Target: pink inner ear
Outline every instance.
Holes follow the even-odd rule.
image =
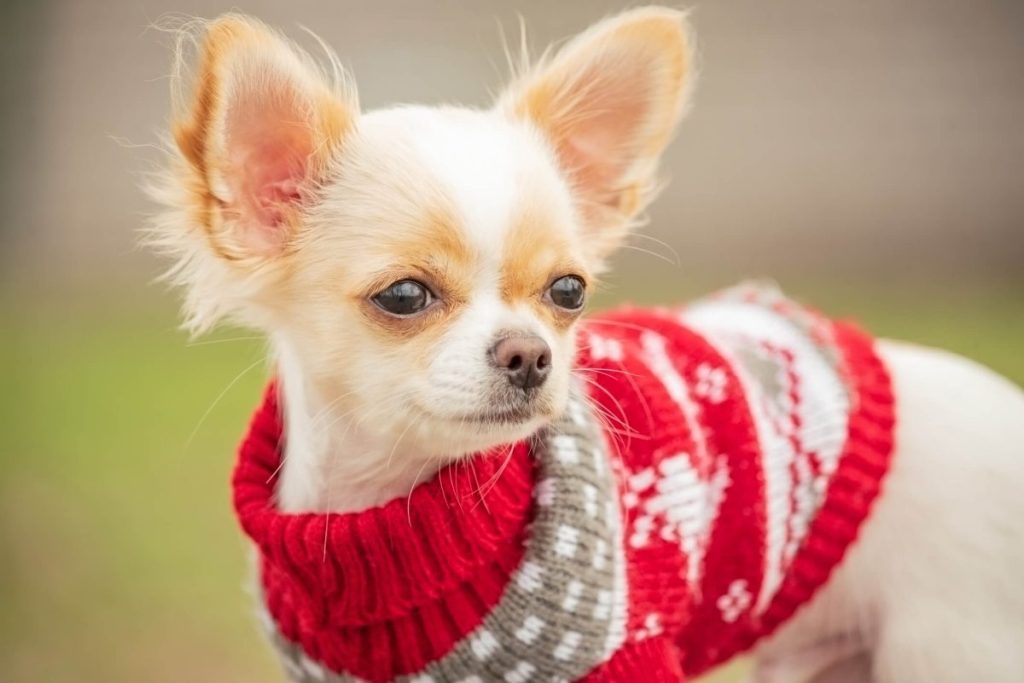
[[[574,80],[583,92],[572,90],[562,94],[571,100],[581,102],[571,119],[562,127],[558,149],[566,168],[570,171],[579,187],[599,201],[615,201],[610,194],[619,189],[619,182],[640,154],[642,130],[653,104],[649,76],[642,62],[635,66],[629,62],[613,70],[597,64]]]
[[[281,247],[288,236],[285,223],[291,209],[303,199],[302,192],[308,178],[310,158],[313,151],[312,130],[303,120],[309,116],[295,101],[294,93],[283,87],[284,92],[240,97],[232,106],[226,122],[227,164],[225,180],[232,194],[232,207],[236,212],[242,228],[240,236],[250,247],[263,251]]]

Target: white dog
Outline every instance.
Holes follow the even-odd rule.
[[[272,519],[327,519],[318,529],[322,567],[338,567],[333,536],[396,499],[414,511],[412,488],[472,454],[528,439],[562,418],[571,399],[579,309],[608,257],[651,199],[658,158],[672,136],[693,82],[692,45],[683,14],[647,7],[604,20],[516,79],[491,109],[403,107],[366,113],[359,110],[354,87],[333,55],[325,67],[255,20],[232,14],[200,27],[201,48],[192,90],[180,90],[171,163],[156,192],[166,209],[155,227],[159,242],[177,259],[173,277],[187,290],[187,325],[198,334],[226,316],[266,332],[271,342],[284,398],[285,456],[274,479],[276,516],[247,521],[247,532]],[[755,682],[874,681],[881,683],[1013,683],[1024,681],[1024,395],[1017,387],[970,361],[939,351],[880,341],[876,352],[889,370],[896,401],[895,451],[882,494],[845,560],[813,600],[756,648]],[[399,625],[383,650],[360,644],[399,596],[375,596],[366,585],[340,593],[338,600],[365,599],[372,618],[353,626],[356,640],[328,646],[310,635],[290,662],[297,680],[343,680],[326,653],[352,646],[361,671],[410,671]],[[311,633],[341,607],[333,603],[307,609],[296,623],[283,623],[289,608],[273,602],[277,569],[263,565],[268,608],[282,634]],[[545,623],[533,619],[515,633],[538,654],[502,674],[509,681],[536,679],[544,668]],[[683,671],[662,652],[631,680],[672,680]],[[501,658],[476,624],[467,624],[469,656]],[[523,590],[544,583],[539,570],[518,566],[516,579]],[[550,661],[576,648],[580,640],[563,633]],[[660,628],[656,618],[644,626],[643,637],[653,637]],[[553,548],[576,548],[571,533]],[[364,547],[353,562],[374,555]]]

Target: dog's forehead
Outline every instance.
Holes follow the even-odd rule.
[[[552,154],[535,130],[491,112],[451,108],[403,107],[369,114],[362,124],[366,138],[371,142],[390,147],[392,153],[408,156],[407,162],[418,167],[420,180],[431,187],[409,188],[414,192],[422,190],[425,195],[442,196],[451,207],[460,234],[470,252],[476,254],[483,264],[497,268],[507,257],[508,238],[526,216],[547,216],[550,223],[571,226],[572,210],[569,192],[555,164]]]

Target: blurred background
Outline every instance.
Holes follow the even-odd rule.
[[[301,39],[298,23],[312,28],[337,49],[356,77],[366,108],[402,102],[486,104],[506,76],[500,30],[516,42],[520,14],[536,50],[623,6],[614,1],[298,0],[178,0],[47,1],[2,3],[0,29],[3,99],[0,111],[0,322],[0,368],[8,389],[0,394],[0,670],[8,682],[277,681],[281,678],[258,634],[246,593],[246,547],[232,519],[227,482],[235,446],[266,375],[261,341],[245,330],[226,330],[193,343],[177,330],[176,296],[151,282],[163,265],[136,246],[138,232],[151,208],[137,186],[160,157],[152,146],[167,126],[170,37],[149,27],[168,13],[209,17],[232,7],[254,13]],[[650,226],[622,256],[599,306],[622,300],[678,301],[749,276],[771,276],[792,294],[837,316],[855,317],[879,334],[943,346],[976,358],[1021,383],[1024,377],[1024,4],[1013,0],[858,0],[694,0],[693,7],[703,66],[694,109],[664,164],[672,183],[652,210]],[[735,680],[741,665],[711,678],[717,683]]]

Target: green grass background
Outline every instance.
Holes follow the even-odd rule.
[[[282,680],[258,634],[246,592],[247,549],[232,519],[227,483],[235,446],[266,376],[263,343],[244,331],[226,330],[193,345],[177,330],[174,298],[154,290],[62,293],[61,297],[35,295],[27,288],[9,291],[0,304],[3,323],[0,351],[8,387],[0,393],[3,433],[0,503],[0,679],[13,683],[50,681],[91,683],[208,681],[257,683]],[[949,348],[982,361],[1020,383],[1024,382],[1024,295],[1016,287],[888,287],[871,290],[788,282],[787,291],[835,315],[856,317],[876,333]],[[649,283],[629,292],[638,301],[667,300]],[[716,683],[738,680],[741,665],[710,677]],[[699,293],[697,285],[679,286],[674,300]],[[599,306],[624,297],[614,290],[602,296]]]

